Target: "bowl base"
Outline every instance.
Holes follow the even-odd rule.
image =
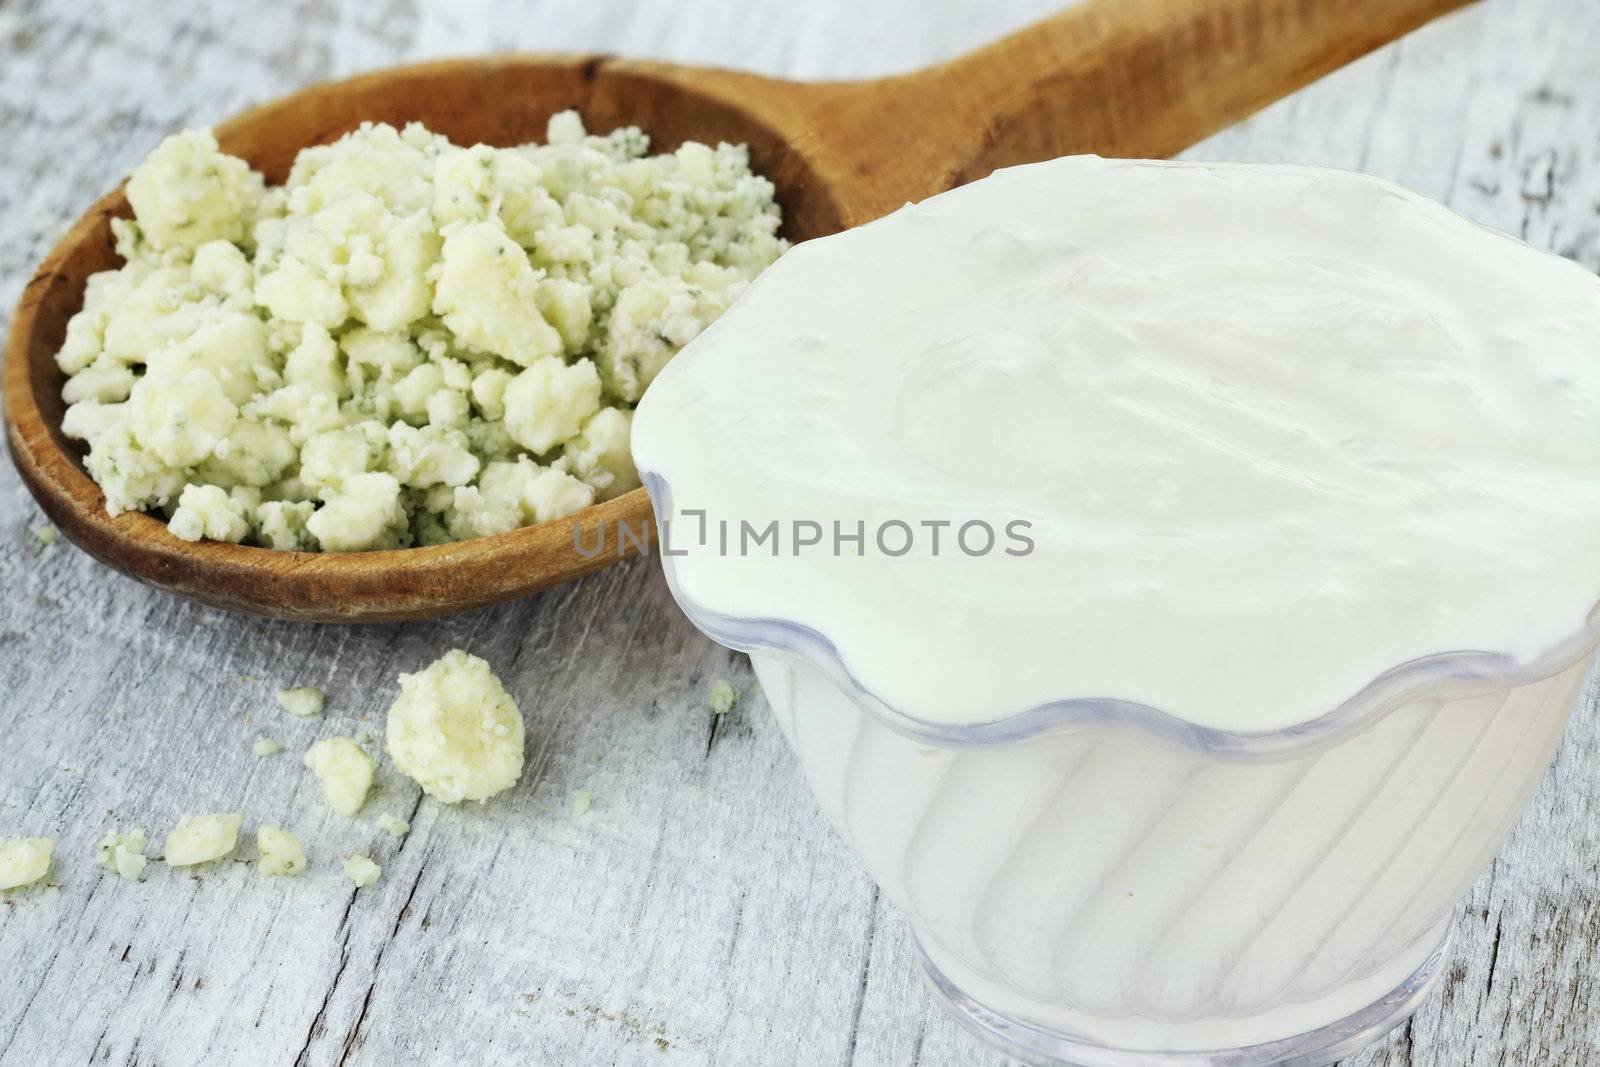
[[[996,1011],[962,989],[948,974],[958,965],[939,966],[921,940],[913,937],[919,962],[932,992],[961,1025],[987,1043],[1020,1060],[1041,1067],[1322,1067],[1361,1049],[1410,1017],[1428,996],[1445,971],[1453,945],[1456,914],[1452,913],[1440,932],[1420,966],[1388,993],[1335,1021],[1306,1032],[1236,1048],[1168,1052],[1107,1046],[1083,1035]]]

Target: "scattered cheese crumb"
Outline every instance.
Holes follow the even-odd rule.
[[[729,682],[719,677],[713,683],[710,689],[708,700],[708,707],[714,715],[721,715],[730,711],[736,704],[739,698],[739,694]]]
[[[592,792],[588,787],[577,789],[572,797],[571,807],[573,816],[580,817],[588,813],[592,807]]]
[[[277,701],[285,711],[302,718],[310,717],[321,713],[324,709],[325,697],[322,691],[313,687],[299,687],[281,690],[277,694]]]
[[[358,888],[367,887],[376,882],[381,874],[381,867],[369,857],[361,854],[353,854],[344,860],[344,869],[346,874]]]
[[[6,890],[28,885],[43,878],[48,871],[54,843],[51,838],[23,838],[0,841],[0,890]]]
[[[386,730],[388,752],[397,766],[429,794],[446,803],[473,800],[482,801],[516,784],[523,766],[524,723],[517,705],[485,661],[458,649],[452,650],[421,672],[400,675],[401,693],[389,710]]]
[[[351,737],[335,736],[316,742],[305,754],[304,763],[321,781],[327,802],[336,813],[352,818],[363,806],[373,779],[374,761]]]
[[[267,757],[282,752],[283,745],[274,739],[267,737],[261,737],[254,742],[253,751],[257,757]]]
[[[294,834],[274,826],[264,825],[257,830],[257,844],[259,855],[259,870],[263,875],[278,876],[297,876],[305,870],[307,862],[302,844]]]
[[[46,547],[56,544],[59,540],[59,530],[54,526],[48,523],[35,529],[34,533],[37,539]]]
[[[405,820],[388,813],[379,816],[376,823],[380,829],[396,838],[404,837],[410,831],[410,824]]]
[[[169,866],[189,866],[221,859],[233,851],[242,819],[240,813],[219,813],[199,816],[184,816],[168,835],[163,846],[163,857]]]
[[[135,828],[125,833],[115,830],[106,833],[97,844],[96,859],[100,866],[130,881],[138,881],[141,877],[147,862],[143,853],[147,843],[147,838],[143,828]]]

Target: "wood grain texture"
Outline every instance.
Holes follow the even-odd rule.
[[[243,618],[168,598],[34,533],[43,518],[0,459],[0,833],[58,836],[52,888],[9,895],[0,910],[0,1064],[437,1063],[1000,1066],[932,1005],[914,974],[906,929],[823,825],[759,695],[715,723],[703,705],[707,685],[719,674],[748,690],[748,666],[699,637],[677,614],[652,561],[640,560],[518,602],[442,621],[362,628],[298,626]],[[63,226],[174,128],[220,118],[309,81],[446,52],[604,50],[808,77],[874,76],[945,60],[1050,11],[1051,0],[949,5],[934,16],[923,3],[752,5],[733,0],[676,3],[304,0],[277,5],[0,1],[0,306],[8,307]],[[1600,49],[1600,13],[1590,0],[1487,0],[1339,73],[1199,147],[1191,156],[1323,163],[1375,171],[1596,269],[1600,262],[1600,92],[1589,68]],[[1407,1027],[1349,1063],[1365,1067],[1475,1067],[1600,1063],[1600,720],[1591,686],[1528,816],[1466,904],[1450,980]],[[516,791],[482,808],[442,809],[391,776],[356,823],[329,814],[297,758],[315,737],[378,727],[398,671],[414,669],[455,644],[489,657],[530,717],[529,769]],[[269,882],[241,863],[189,877],[153,865],[145,883],[125,886],[92,867],[92,842],[114,821],[143,823],[158,838],[182,812],[236,809],[301,833],[314,865],[301,882]],[[327,717],[303,724],[272,707],[273,689],[302,682],[328,688]],[[354,893],[337,868],[346,851],[370,847],[386,871],[377,886]],[[415,813],[413,835],[395,843],[370,825],[379,812]],[[258,761],[248,749],[261,732],[287,744],[284,754]],[[570,792],[593,789],[594,813],[574,821]]]
[[[419,122],[459,143],[521,144],[539,138],[551,113],[576,106],[595,130],[636,123],[665,151],[688,139],[748,144],[753,169],[775,182],[789,239],[819,237],[1007,165],[1077,152],[1166,156],[1465,0],[1085,0],[962,59],[900,77],[805,84],[730,71],[587,56],[499,56],[408,65],[307,88],[229,119],[216,129],[220,146],[279,183],[302,148],[334,140],[365,121]],[[372,621],[428,617],[501,602],[589,573],[631,554],[622,528],[650,532],[648,501],[642,489],[554,522],[452,545],[374,553],[286,553],[217,542],[187,543],[146,513],[109,514],[75,447],[61,432],[63,376],[53,363],[91,274],[117,265],[109,222],[132,213],[120,188],[100,199],[65,235],[24,287],[7,336],[3,392],[8,443],[19,474],[62,533],[96,558],[151,585],[219,607],[299,621]],[[616,548],[586,553],[575,524]],[[884,137],[885,115],[899,118]]]

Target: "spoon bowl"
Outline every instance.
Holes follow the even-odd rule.
[[[1006,166],[1072,153],[1157,157],[1171,154],[1466,0],[1088,0],[961,59],[909,74],[867,81],[798,83],[741,73],[590,56],[504,56],[446,60],[388,69],[313,87],[245,112],[215,128],[222,149],[244,159],[274,183],[283,181],[299,149],[335,140],[364,121],[419,122],[461,144],[511,145],[539,140],[552,113],[575,107],[593,131],[637,124],[663,152],[687,140],[747,144],[753,170],[773,180],[790,241],[827,235]],[[653,534],[649,497],[642,488],[555,521],[454,544],[349,554],[288,552],[217,542],[183,542],[149,513],[107,514],[103,493],[82,468],[82,448],[61,433],[63,376],[53,361],[91,274],[117,267],[109,221],[131,213],[121,186],[90,208],[50,252],[22,293],[6,345],[3,387],[7,440],[18,471],[50,521],[90,555],[146,583],[217,607],[300,621],[375,621],[438,616],[510,599],[580,576],[648,548]]]

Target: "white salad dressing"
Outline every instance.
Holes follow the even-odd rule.
[[[946,726],[993,721],[1051,701],[1092,696],[1139,702],[1201,726],[1251,732],[1303,723],[1336,708],[1389,668],[1432,654],[1477,649],[1531,662],[1583,630],[1600,588],[1600,280],[1374,177],[1304,167],[1117,161],[1072,157],[1008,170],[856,229],[795,247],[661,374],[637,411],[632,448],[639,468],[671,486],[673,573],[681,593],[704,612],[795,621],[828,637],[851,675],[893,709]],[[780,544],[718,552],[717,522],[781,523]],[[955,532],[975,519],[996,531],[992,550],[968,556]],[[818,522],[822,544],[794,548],[793,523]],[[698,547],[685,509],[704,509],[712,534]],[[847,539],[834,554],[834,521],[848,534],[864,523],[864,555]]]

